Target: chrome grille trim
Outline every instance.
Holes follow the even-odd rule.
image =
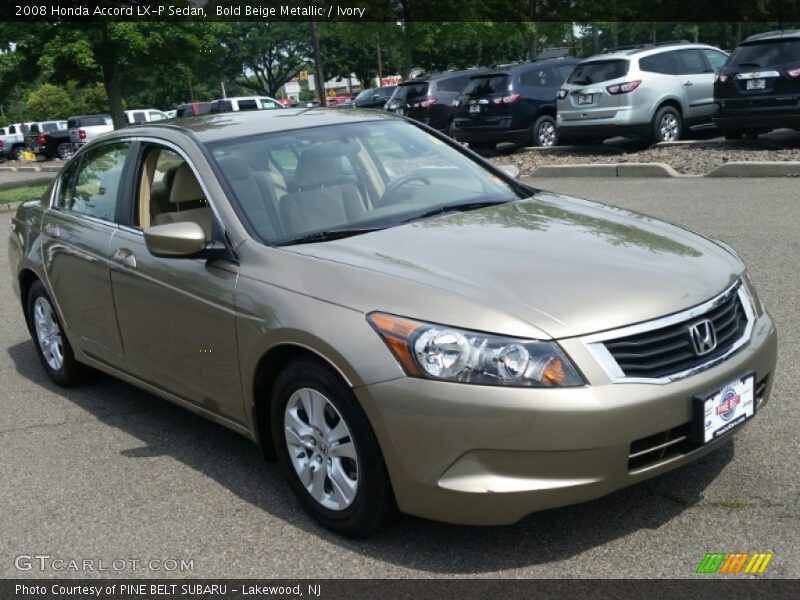
[[[613,383],[632,383],[665,384],[688,377],[718,365],[736,352],[750,340],[755,320],[755,311],[752,299],[748,293],[741,278],[718,295],[702,304],[674,314],[637,324],[586,336],[579,338],[589,352],[596,360]],[[704,315],[726,301],[731,293],[737,293],[746,318],[746,324],[744,332],[740,338],[736,340],[726,352],[708,361],[685,370],[661,377],[627,377],[604,344],[606,342],[652,331],[678,324]]]

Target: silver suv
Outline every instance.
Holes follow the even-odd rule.
[[[674,141],[681,138],[686,128],[710,126],[714,107],[713,88],[714,76],[726,62],[727,54],[713,46],[684,42],[674,42],[660,45],[646,45],[594,56],[577,65],[557,94],[557,127],[561,139],[603,139],[616,136],[639,137],[653,141]]]

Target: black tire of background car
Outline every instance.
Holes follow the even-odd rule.
[[[541,115],[534,123],[531,129],[531,145],[542,147],[556,146],[559,142],[558,137],[558,132],[556,128],[556,122],[554,118],[548,115]],[[542,142],[540,129],[546,124],[550,124],[553,128],[553,142],[547,146]]]
[[[322,525],[342,535],[355,538],[369,536],[397,512],[394,495],[379,444],[364,412],[352,391],[333,370],[320,360],[309,358],[302,358],[290,362],[278,376],[273,389],[271,412],[272,435],[277,455],[287,475],[290,487],[305,510]],[[359,470],[358,489],[352,504],[344,510],[334,511],[321,506],[309,493],[302,484],[289,458],[284,429],[284,411],[293,392],[301,388],[313,388],[324,394],[340,413],[350,429],[358,458]]]
[[[65,160],[71,157],[74,153],[74,148],[71,143],[63,143],[58,146],[57,150],[57,154],[59,158]]]
[[[651,124],[652,137],[652,141],[656,143],[664,141],[677,141],[682,139],[683,128],[683,124],[681,116],[678,110],[672,106],[666,105],[668,106],[662,106],[656,113]],[[666,113],[672,113],[676,120],[677,124],[677,132],[674,140],[664,140],[661,135],[660,128],[660,123]]]
[[[44,356],[37,337],[34,322],[33,310],[36,299],[43,296],[53,308],[53,303],[43,284],[37,280],[31,286],[28,292],[26,311],[26,318],[37,354],[47,374],[53,382],[62,387],[73,387],[85,381],[91,372],[90,368],[77,361],[62,324],[54,309],[54,314],[61,332],[63,351],[63,363],[60,369],[54,370],[47,362]]]
[[[22,146],[17,146],[19,147],[14,148],[12,152],[13,157],[14,159],[19,161],[23,160],[23,153],[26,149]]]

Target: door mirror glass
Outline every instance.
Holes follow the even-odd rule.
[[[204,250],[206,246],[206,236],[202,227],[197,222],[185,221],[153,226],[144,230],[144,239],[149,252],[154,256],[168,258],[182,258],[195,256]]]

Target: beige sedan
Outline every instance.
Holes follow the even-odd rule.
[[[85,146],[66,166],[42,198],[24,203],[13,218],[9,248],[14,286],[44,369],[58,385],[75,385],[94,369],[103,371],[207,417],[259,443],[266,457],[283,462],[291,487],[306,510],[325,526],[347,535],[368,535],[396,510],[453,523],[509,524],[534,511],[587,500],[680,466],[725,443],[766,405],[774,377],[777,333],[736,253],[727,245],[641,215],[528,187],[459,145],[417,123],[375,112],[312,109],[211,115],[115,131]]]

